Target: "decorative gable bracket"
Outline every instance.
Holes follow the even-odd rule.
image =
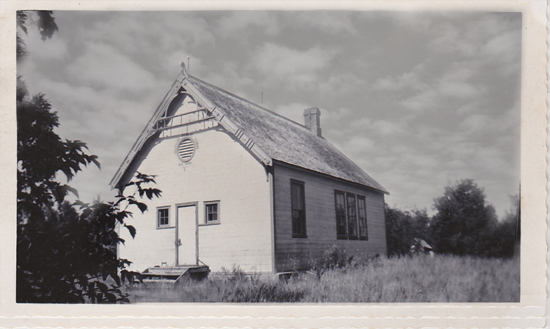
[[[272,166],[272,160],[264,151],[224,114],[223,110],[217,107],[199,92],[188,80],[189,76],[184,64],[182,62],[182,70],[157,108],[153,116],[136,141],[128,154],[110,182],[111,188],[116,188],[120,186],[130,165],[147,140],[152,136],[158,133],[160,137],[171,137],[174,129],[185,129],[185,133],[189,133],[201,130],[213,128],[219,124],[238,141],[256,158],[266,166]],[[194,99],[198,107],[198,111],[177,116],[168,116],[167,110],[180,92],[183,86],[183,93],[187,94]],[[192,117],[193,115],[197,117],[187,122],[182,121],[184,116]],[[176,120],[180,120],[179,125]]]
[[[250,152],[266,166],[272,166],[272,159],[258,146],[239,128],[226,116],[223,110],[213,104],[206,98],[190,83],[184,78],[183,86],[192,96],[196,101],[207,109],[210,113],[225,130],[232,135]]]
[[[157,132],[153,129],[158,120],[166,111],[181,87],[182,83],[187,76],[187,73],[182,70],[157,108],[154,114],[140,135],[123,161],[121,165],[110,182],[111,188],[118,188],[125,173],[137,154],[149,138]]]

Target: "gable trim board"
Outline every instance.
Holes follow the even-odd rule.
[[[179,90],[183,88],[199,104],[205,107],[215,119],[232,137],[236,139],[256,158],[266,166],[271,166],[274,159],[291,164],[370,187],[389,195],[388,191],[325,139],[316,135],[304,126],[277,114],[269,110],[190,75],[183,70],[178,77],[120,167],[110,183],[113,188],[122,186],[132,177],[124,177],[125,172],[145,143],[147,139],[154,136],[153,127],[159,118],[171,108],[178,105],[173,103],[177,98]],[[259,129],[254,129],[253,126],[263,126]],[[204,96],[207,92],[211,97]]]
[[[320,135],[320,127],[318,132],[313,132],[308,128],[267,109],[192,76],[188,75],[183,65],[183,69],[176,79],[112,179],[110,185],[114,188],[121,188],[130,180],[153,149],[165,140],[191,135],[199,136],[200,131],[176,134],[172,136],[163,133],[163,129],[174,129],[179,126],[168,126],[189,97],[197,108],[196,112],[206,111],[206,116],[203,120],[214,120],[217,124],[201,130],[212,130],[226,134],[240,145],[265,171],[264,182],[267,186],[270,200],[265,200],[269,205],[269,214],[270,236],[271,272],[279,271],[284,268],[277,264],[280,248],[277,236],[281,219],[277,214],[279,205],[277,199],[275,167],[285,168],[305,177],[318,177],[340,186],[349,186],[353,189],[365,190],[381,196],[383,211],[383,194],[389,194],[387,190]],[[203,201],[199,200],[197,211],[202,207]],[[177,203],[173,213],[178,212]],[[335,230],[329,234],[336,236]],[[197,242],[200,234],[197,229]],[[194,199],[181,201],[198,201]],[[181,116],[191,113],[184,112]],[[383,214],[381,221],[385,222]]]

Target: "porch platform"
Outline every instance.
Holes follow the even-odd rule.
[[[204,265],[183,265],[175,267],[152,267],[145,270],[141,273],[142,277],[144,283],[152,283],[154,282],[171,283],[175,284],[186,279],[201,280],[206,278],[210,271],[208,266]]]

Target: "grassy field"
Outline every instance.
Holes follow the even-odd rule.
[[[300,273],[287,280],[280,280],[275,276],[245,275],[239,270],[228,271],[220,275],[211,275],[209,279],[199,282],[190,281],[176,286],[168,284],[142,284],[125,287],[131,302],[319,302],[519,302],[520,290],[520,268],[518,259],[484,259],[468,257],[444,256],[440,255],[432,258],[427,256],[376,259],[362,265],[338,269],[327,270],[319,277],[305,273]]]

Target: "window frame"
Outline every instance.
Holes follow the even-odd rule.
[[[173,228],[175,226],[171,225],[171,218],[170,214],[171,206],[160,206],[162,207],[157,207],[156,224],[156,228],[159,229]],[[161,224],[161,211],[162,211],[165,210],[167,211],[167,223],[165,224]]]
[[[213,225],[217,225],[221,224],[220,217],[220,200],[216,200],[214,201],[207,201],[203,202],[204,206],[204,220],[202,224],[200,224],[206,226]],[[207,211],[209,205],[216,205],[217,209],[216,214],[218,219],[211,221],[208,220],[208,209]]]
[[[347,235],[349,240],[358,240],[358,234],[357,203],[356,194],[352,193],[346,193],[346,211],[348,228],[347,231]],[[353,207],[351,207],[349,203],[350,199],[354,200],[353,201]],[[356,234],[352,235],[352,225],[354,225],[355,233]],[[350,213],[352,210],[353,214]]]
[[[344,240],[348,240],[348,231],[347,218],[346,211],[347,213],[346,202],[346,193],[342,191],[338,190],[334,190],[335,206],[336,223],[336,227],[337,239]],[[341,213],[339,211],[338,204],[339,206],[338,198],[339,194],[341,197],[343,202],[341,206],[342,206]],[[339,227],[343,227],[343,234],[339,232]],[[342,221],[343,218],[343,223]]]
[[[360,240],[368,240],[368,227],[367,212],[366,197],[361,195],[357,195],[357,200],[356,202],[357,206],[357,210],[358,232],[358,236]],[[360,200],[362,201],[364,208],[363,207],[364,215],[365,216],[361,216],[360,207]],[[363,233],[362,226],[364,227],[364,235],[361,233]]]
[[[307,218],[306,213],[305,190],[305,182],[292,179],[290,181],[290,190],[291,222],[292,238],[307,238]],[[294,199],[294,190],[293,186],[298,186],[300,195],[301,205],[298,206],[303,209],[295,209]],[[300,212],[297,219],[295,216],[295,210]],[[297,227],[301,227],[301,232],[297,231]]]
[[[334,201],[336,224],[336,238],[339,240],[359,240],[368,241],[368,226],[366,196],[358,194],[334,189]],[[338,199],[339,195],[343,197],[343,204],[344,214],[339,213],[338,206],[339,206]],[[345,226],[345,235],[340,234],[339,224]],[[352,230],[352,225],[354,225],[356,234],[354,235],[349,235]],[[354,205],[350,208],[350,199],[353,199]],[[363,210],[359,205],[361,202],[364,207]],[[361,230],[363,226],[365,230]],[[364,214],[361,213],[361,209],[364,213]]]

